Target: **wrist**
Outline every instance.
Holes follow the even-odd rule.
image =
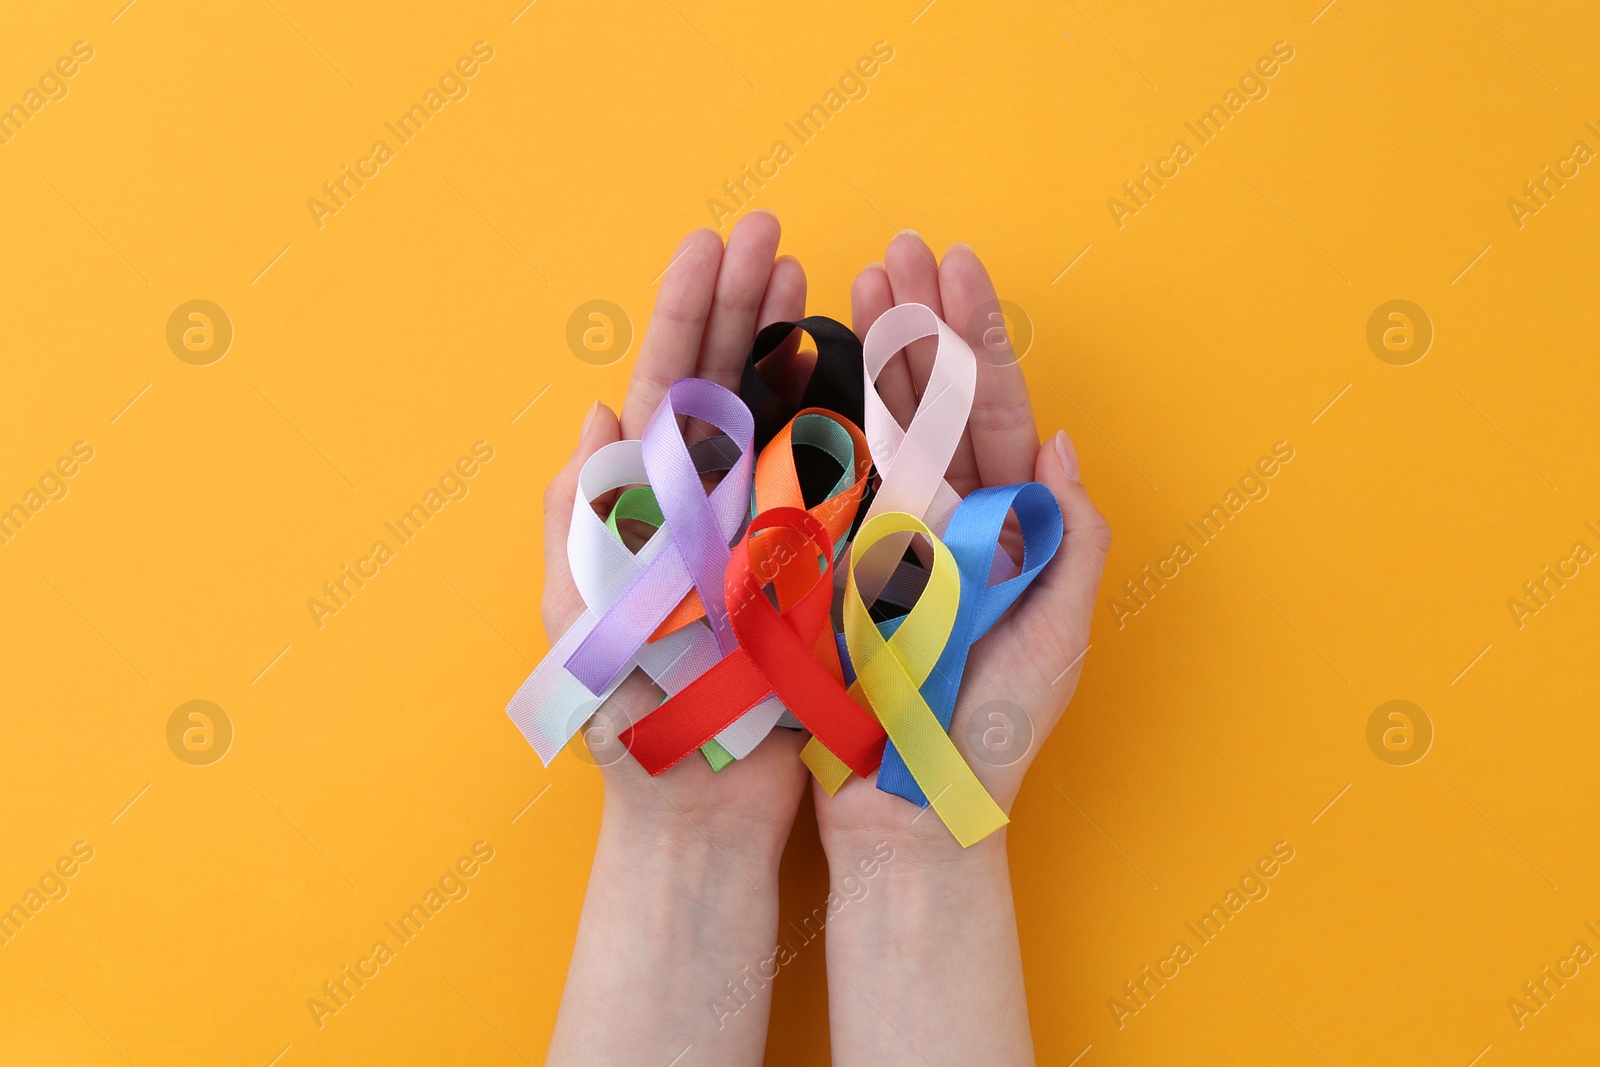
[[[731,811],[687,811],[659,794],[652,800],[629,796],[614,796],[608,788],[602,814],[599,848],[624,856],[630,864],[656,870],[690,872],[700,868],[721,868],[744,888],[746,882],[726,869],[731,866],[755,885],[773,887],[789,829]]]
[[[905,1052],[939,1045],[950,1063],[1032,1064],[1026,1002],[1003,830],[964,850],[931,814],[916,821],[917,829],[931,821],[943,837],[919,832],[877,833],[864,828],[831,832],[824,842],[831,867],[826,949],[834,1061],[839,1067],[918,1062]],[[855,865],[872,843],[888,854],[871,877]]]
[[[886,847],[893,851],[897,868],[931,873],[942,870],[968,870],[984,866],[1006,866],[1008,829],[1004,827],[972,846],[963,848],[932,808],[921,808],[888,794],[878,793],[873,783],[853,781],[846,784],[844,790],[872,790],[869,804],[860,804],[861,797],[829,797],[819,789],[815,791],[819,835],[831,868],[846,869],[849,865]]]
[[[865,863],[877,862],[895,867],[898,880],[910,878],[936,879],[948,874],[969,877],[975,870],[995,868],[1008,870],[1007,833],[1004,828],[970,847],[963,848],[938,820],[937,815],[930,812],[913,826],[835,827],[824,830],[819,835],[835,881]]]

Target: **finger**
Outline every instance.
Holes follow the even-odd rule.
[[[1011,621],[1015,633],[1038,643],[1031,657],[1063,707],[1073,690],[1087,649],[1092,613],[1111,540],[1110,526],[1095,507],[1080,480],[1076,450],[1063,430],[1039,450],[1032,476],[1053,492],[1063,513],[1064,535],[1060,548],[1027,591]]]
[[[548,639],[553,645],[585,608],[573,581],[567,554],[567,538],[573,514],[579,474],[583,465],[597,450],[621,437],[617,417],[604,405],[596,402],[580,431],[578,445],[567,462],[551,480],[544,497],[544,538],[545,580],[542,602],[542,611]]]
[[[755,334],[758,313],[769,285],[781,231],[777,217],[768,212],[757,210],[744,217],[734,227],[722,258],[716,282],[715,293],[699,356],[696,375],[736,391],[744,363]]]
[[[914,302],[925,304],[943,319],[937,263],[931,250],[915,231],[907,230],[898,234],[891,240],[886,253],[885,262],[895,305]],[[924,338],[908,346],[907,354],[911,380],[917,396],[921,396],[930,372],[936,347],[934,338]]]
[[[757,318],[757,331],[774,322],[795,321],[804,317],[807,288],[806,275],[799,261],[791,256],[780,256],[774,264]],[[773,361],[770,365],[777,369],[777,376],[769,383],[782,397],[800,397],[810,376],[812,360],[796,358],[803,336],[799,331],[793,331],[767,358]]]
[[[977,356],[977,382],[968,428],[978,479],[985,486],[1009,485],[1029,480],[1033,473],[1039,442],[1025,378],[1016,361],[999,314],[996,293],[984,266],[969,246],[957,243],[948,250],[940,267],[940,286],[947,322],[968,342]]]
[[[804,269],[795,257],[786,255],[778,258],[773,266],[756,320],[757,330],[777,321],[792,321],[803,318],[808,285]],[[798,341],[798,335],[792,335],[790,340]]]
[[[622,410],[620,425],[625,438],[636,438],[673,381],[694,375],[706,322],[712,303],[722,250],[721,237],[707,228],[690,233],[678,248],[664,275]]]
[[[851,296],[853,330],[863,340],[875,321],[895,304],[888,273],[882,264],[874,263],[864,268],[853,283]],[[889,411],[902,426],[908,425],[916,406],[916,399],[904,353],[898,353],[890,359],[876,378],[876,388]]]

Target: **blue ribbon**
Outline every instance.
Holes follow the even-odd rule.
[[[1056,553],[1065,532],[1060,507],[1050,490],[1037,482],[977,489],[965,498],[953,514],[942,538],[957,563],[961,586],[957,615],[948,643],[919,691],[945,730],[949,730],[960,685],[971,647],[1000,619]],[[992,586],[987,584],[1005,518],[1014,510],[1024,539],[1021,574]],[[878,788],[926,808],[928,801],[891,741],[886,747],[878,777]]]

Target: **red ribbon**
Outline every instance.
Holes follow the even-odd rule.
[[[815,737],[858,775],[867,776],[880,764],[886,736],[880,723],[846,693],[829,617],[833,588],[833,541],[821,521],[799,508],[779,507],[763,512],[752,521],[743,542],[734,548],[725,576],[726,603],[739,647],[703,675],[620,735],[620,739],[651,775],[660,774],[721,731],[770,694],[776,695]],[[751,542],[762,530],[785,530],[757,568],[751,557]],[[763,591],[769,581],[788,594],[776,609]],[[812,579],[801,591],[787,573],[791,569]],[[795,544],[813,544],[820,553],[793,550]]]

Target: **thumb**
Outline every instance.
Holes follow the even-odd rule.
[[[1086,651],[1094,603],[1111,542],[1111,529],[1091,500],[1080,479],[1076,450],[1064,431],[1060,431],[1037,452],[1034,478],[1053,492],[1063,515],[1064,535],[1059,550],[1030,587],[1016,615],[1020,632],[1041,635],[1046,645],[1041,651],[1048,676],[1066,687],[1057,691],[1071,696]]]
[[[620,440],[620,428],[616,415],[606,406],[597,402],[591,409],[580,431],[578,444],[568,461],[551,480],[544,495],[544,545],[545,581],[542,602],[542,612],[548,637],[552,645],[584,610],[584,603],[573,581],[567,554],[567,541],[581,468],[594,453],[607,444]]]

